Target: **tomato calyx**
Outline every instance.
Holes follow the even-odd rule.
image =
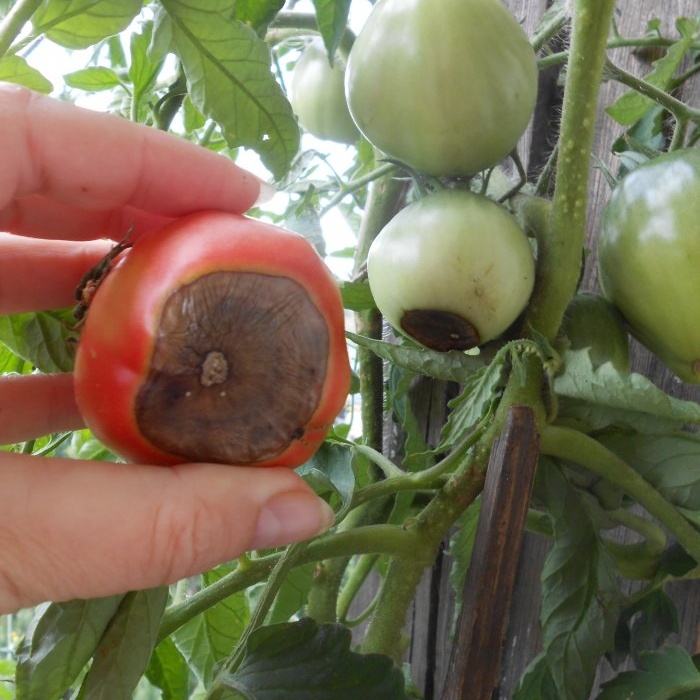
[[[131,238],[135,225],[132,223],[123,239],[115,244],[109,252],[96,264],[85,273],[76,287],[75,294],[76,304],[73,309],[73,316],[76,321],[77,329],[83,324],[92,301],[100,285],[112,268],[115,259],[124,251],[133,246]]]
[[[439,310],[415,309],[404,312],[401,321],[401,327],[405,333],[427,347],[442,352],[453,350],[465,351],[477,347],[480,343],[479,333],[474,325],[460,315],[451,312]]]

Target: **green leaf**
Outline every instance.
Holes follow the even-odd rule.
[[[341,281],[339,284],[344,307],[349,310],[356,311],[372,310],[377,308],[368,282],[359,282]]]
[[[41,72],[30,66],[24,58],[16,55],[7,55],[0,58],[0,81],[10,82],[22,85],[38,92],[49,94],[53,89],[53,85]]]
[[[407,344],[396,344],[378,340],[363,336],[347,331],[345,336],[357,345],[367,348],[380,358],[411,371],[428,376],[449,381],[463,382],[476,371],[484,367],[484,361],[477,356],[468,355],[460,351],[439,352]]]
[[[162,67],[165,56],[164,48],[153,40],[153,20],[141,24],[141,32],[132,33],[130,39],[130,63],[128,71],[128,75],[133,87],[133,99],[138,102],[142,96],[150,97],[157,78]]]
[[[361,655],[350,650],[351,634],[345,627],[335,624],[319,624],[306,617],[298,622],[262,627],[253,632],[247,642],[247,654],[236,672],[223,678],[222,683],[247,700],[356,700],[379,697],[383,700],[407,700],[402,673],[388,657],[375,654]]]
[[[0,342],[15,354],[31,364],[42,372],[60,372],[72,370],[75,350],[74,333],[69,329],[74,320],[69,312],[48,312],[26,313],[0,316]]]
[[[551,674],[561,700],[587,700],[594,680],[596,668],[600,657],[613,647],[613,637],[619,609],[619,592],[616,585],[614,564],[600,539],[588,511],[577,492],[556,464],[548,460],[542,460],[537,481],[537,493],[546,505],[552,521],[554,536],[554,545],[545,562],[542,573],[542,599],[541,620],[544,651]]]
[[[700,510],[700,436],[686,433],[656,435],[652,434],[604,433],[596,437],[600,442],[624,460],[639,473],[667,499],[676,505],[691,510]]]
[[[451,413],[442,431],[442,439],[439,449],[446,449],[454,445],[461,439],[475,428],[478,423],[492,410],[499,399],[505,376],[505,364],[501,361],[495,360],[487,367],[483,368],[466,379],[464,387],[459,395],[447,403]]]
[[[540,653],[529,665],[521,678],[512,700],[560,700],[544,653]]]
[[[177,0],[161,0],[169,21],[171,34],[187,78],[189,93],[195,106],[206,116],[216,121],[230,147],[250,147],[259,154],[263,162],[276,178],[280,178],[287,172],[299,147],[300,133],[291,106],[271,70],[271,56],[269,46],[248,26],[233,18],[233,0],[208,0],[195,4]]]
[[[78,696],[79,700],[132,700],[134,691],[147,667],[154,648],[159,626],[169,595],[168,588],[164,587],[132,592],[124,596],[117,611],[106,630],[94,655],[93,662],[84,680]]]
[[[453,561],[449,577],[450,582],[455,594],[456,604],[452,623],[456,623],[460,613],[465,582],[470,564],[483,500],[480,495],[468,507],[456,522],[454,532],[449,542],[449,554]]]
[[[123,596],[112,596],[91,600],[76,600],[64,603],[50,604],[40,607],[17,651],[16,691],[18,700],[58,700],[68,690],[96,649],[105,630],[119,607]]]
[[[194,618],[175,632],[174,637],[175,644],[192,670],[206,687],[211,681],[217,664],[225,660],[230,654],[242,635],[250,619],[250,608],[244,591],[240,591],[228,597]],[[233,564],[225,564],[203,574],[202,579],[205,585],[210,585],[231,572]]]
[[[681,37],[679,41],[670,46],[665,54],[653,63],[653,70],[643,79],[648,83],[663,90],[668,90],[671,86],[673,76],[688,52],[692,47],[694,40],[694,34],[698,27],[698,22],[682,18],[677,23]],[[636,91],[632,90],[622,95],[613,105],[606,109],[607,113],[619,123],[624,126],[630,126],[639,120],[650,110],[655,107],[655,102]]]
[[[309,592],[312,586],[316,564],[313,562],[306,565],[293,568],[285,577],[280,587],[266,619],[268,624],[274,624],[282,622],[287,622],[300,612],[306,606]]]
[[[146,677],[152,685],[161,691],[161,700],[187,700],[189,696],[189,668],[184,658],[177,648],[172,638],[168,637],[158,644],[153,653],[145,673]]]
[[[286,0],[237,0],[235,7],[235,17],[240,21],[252,27],[262,36],[269,25],[273,21],[277,14],[284,6]]]
[[[674,398],[665,393],[644,376],[635,373],[619,374],[609,362],[594,370],[587,350],[566,351],[563,356],[565,371],[554,380],[554,390],[560,397],[560,416],[582,420],[593,429],[599,429],[613,425],[630,428],[639,432],[657,433],[678,429],[685,424],[700,423],[700,404]]]
[[[138,15],[142,7],[142,0],[45,0],[31,18],[36,33],[44,35],[56,43],[70,49],[87,48],[110,36],[117,34],[127,27],[134,17]]]
[[[122,86],[122,82],[118,75],[110,68],[104,67],[88,67],[88,68],[75,71],[64,75],[64,80],[68,86],[74,88],[92,92],[110,90],[118,86]]]
[[[700,695],[700,673],[688,652],[678,646],[669,646],[658,652],[649,652],[639,655],[639,669],[619,674],[615,679],[604,684],[601,692],[597,700],[677,700],[692,700]]]
[[[313,0],[316,11],[316,16],[317,24],[321,33],[329,57],[334,57],[347,26],[348,17],[351,0]]]
[[[355,485],[355,474],[352,467],[353,451],[351,446],[346,444],[327,441],[321,445],[319,450],[304,464],[295,470],[320,494],[331,492],[336,492],[340,497],[344,506],[349,504],[354,493]]]

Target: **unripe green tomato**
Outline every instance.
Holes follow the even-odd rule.
[[[690,383],[700,383],[700,149],[682,149],[650,160],[629,173],[614,189],[603,215],[598,247],[600,281],[605,295],[620,311],[634,336],[651,350],[680,378]]]
[[[382,229],[370,248],[367,261],[369,284],[378,308],[393,327],[426,346],[438,350],[467,350],[498,337],[512,324],[523,310],[532,292],[535,276],[534,260],[530,244],[514,218],[498,204],[484,196],[465,191],[445,190],[426,196],[403,209]]]
[[[562,333],[568,340],[573,350],[588,348],[591,361],[595,368],[609,361],[619,371],[625,373],[629,372],[630,366],[628,335],[621,316],[615,307],[601,295],[585,292],[576,295],[568,305],[562,326]]]
[[[314,39],[304,50],[293,71],[291,89],[290,101],[299,121],[305,130],[316,137],[341,143],[352,144],[360,138],[360,134],[349,112],[345,96],[344,87],[345,68],[343,60],[337,55],[331,68],[325,47],[320,39]]]
[[[365,137],[379,150],[419,171],[436,176],[471,175],[498,163],[512,151],[529,122],[535,103],[537,83],[537,70],[535,54],[522,27],[499,0],[378,0],[351,49],[346,74],[346,93],[351,114]]]

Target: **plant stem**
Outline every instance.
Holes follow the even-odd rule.
[[[529,309],[528,320],[534,328],[550,340],[554,338],[560,326],[566,306],[574,294],[578,283],[586,232],[586,210],[589,174],[599,94],[599,87],[605,63],[605,53],[615,0],[601,0],[594,4],[588,0],[574,0],[573,7],[571,48],[566,80],[557,165],[557,175],[549,225],[543,233],[545,244],[538,252],[538,283]]]
[[[696,561],[700,563],[700,533],[679,512],[676,508],[624,461],[592,437],[573,429],[556,426],[548,426],[541,432],[541,453],[573,462],[604,478],[628,495],[662,523],[676,538],[681,545]]]
[[[364,274],[367,255],[373,241],[385,225],[393,218],[403,205],[405,196],[406,184],[393,178],[391,170],[381,177],[373,181],[370,187],[365,210],[359,231],[354,263],[354,276],[359,277]],[[382,451],[383,435],[383,361],[366,348],[357,348],[359,370],[363,442],[378,451]],[[382,317],[376,309],[357,313],[355,317],[357,333],[371,338],[382,339]]]
[[[293,564],[299,566],[324,559],[349,556],[355,554],[385,554],[409,556],[414,549],[415,536],[396,525],[378,525],[359,527],[347,532],[336,533],[314,540],[307,544]],[[157,640],[161,641],[190,620],[235,593],[268,578],[283,554],[276,553],[248,561],[244,565],[192,596],[184,603],[172,606],[165,612]]]
[[[0,24],[0,58],[6,55],[22,28],[31,18],[34,13],[42,3],[42,0],[18,0],[11,8]]]

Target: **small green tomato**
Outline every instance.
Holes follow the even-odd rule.
[[[385,226],[371,246],[367,262],[369,282],[377,307],[393,327],[427,347],[438,350],[466,350],[483,344],[498,337],[515,321],[526,305],[534,286],[535,268],[530,244],[514,218],[500,206],[486,197],[466,191],[444,190],[425,197],[406,207]]]

